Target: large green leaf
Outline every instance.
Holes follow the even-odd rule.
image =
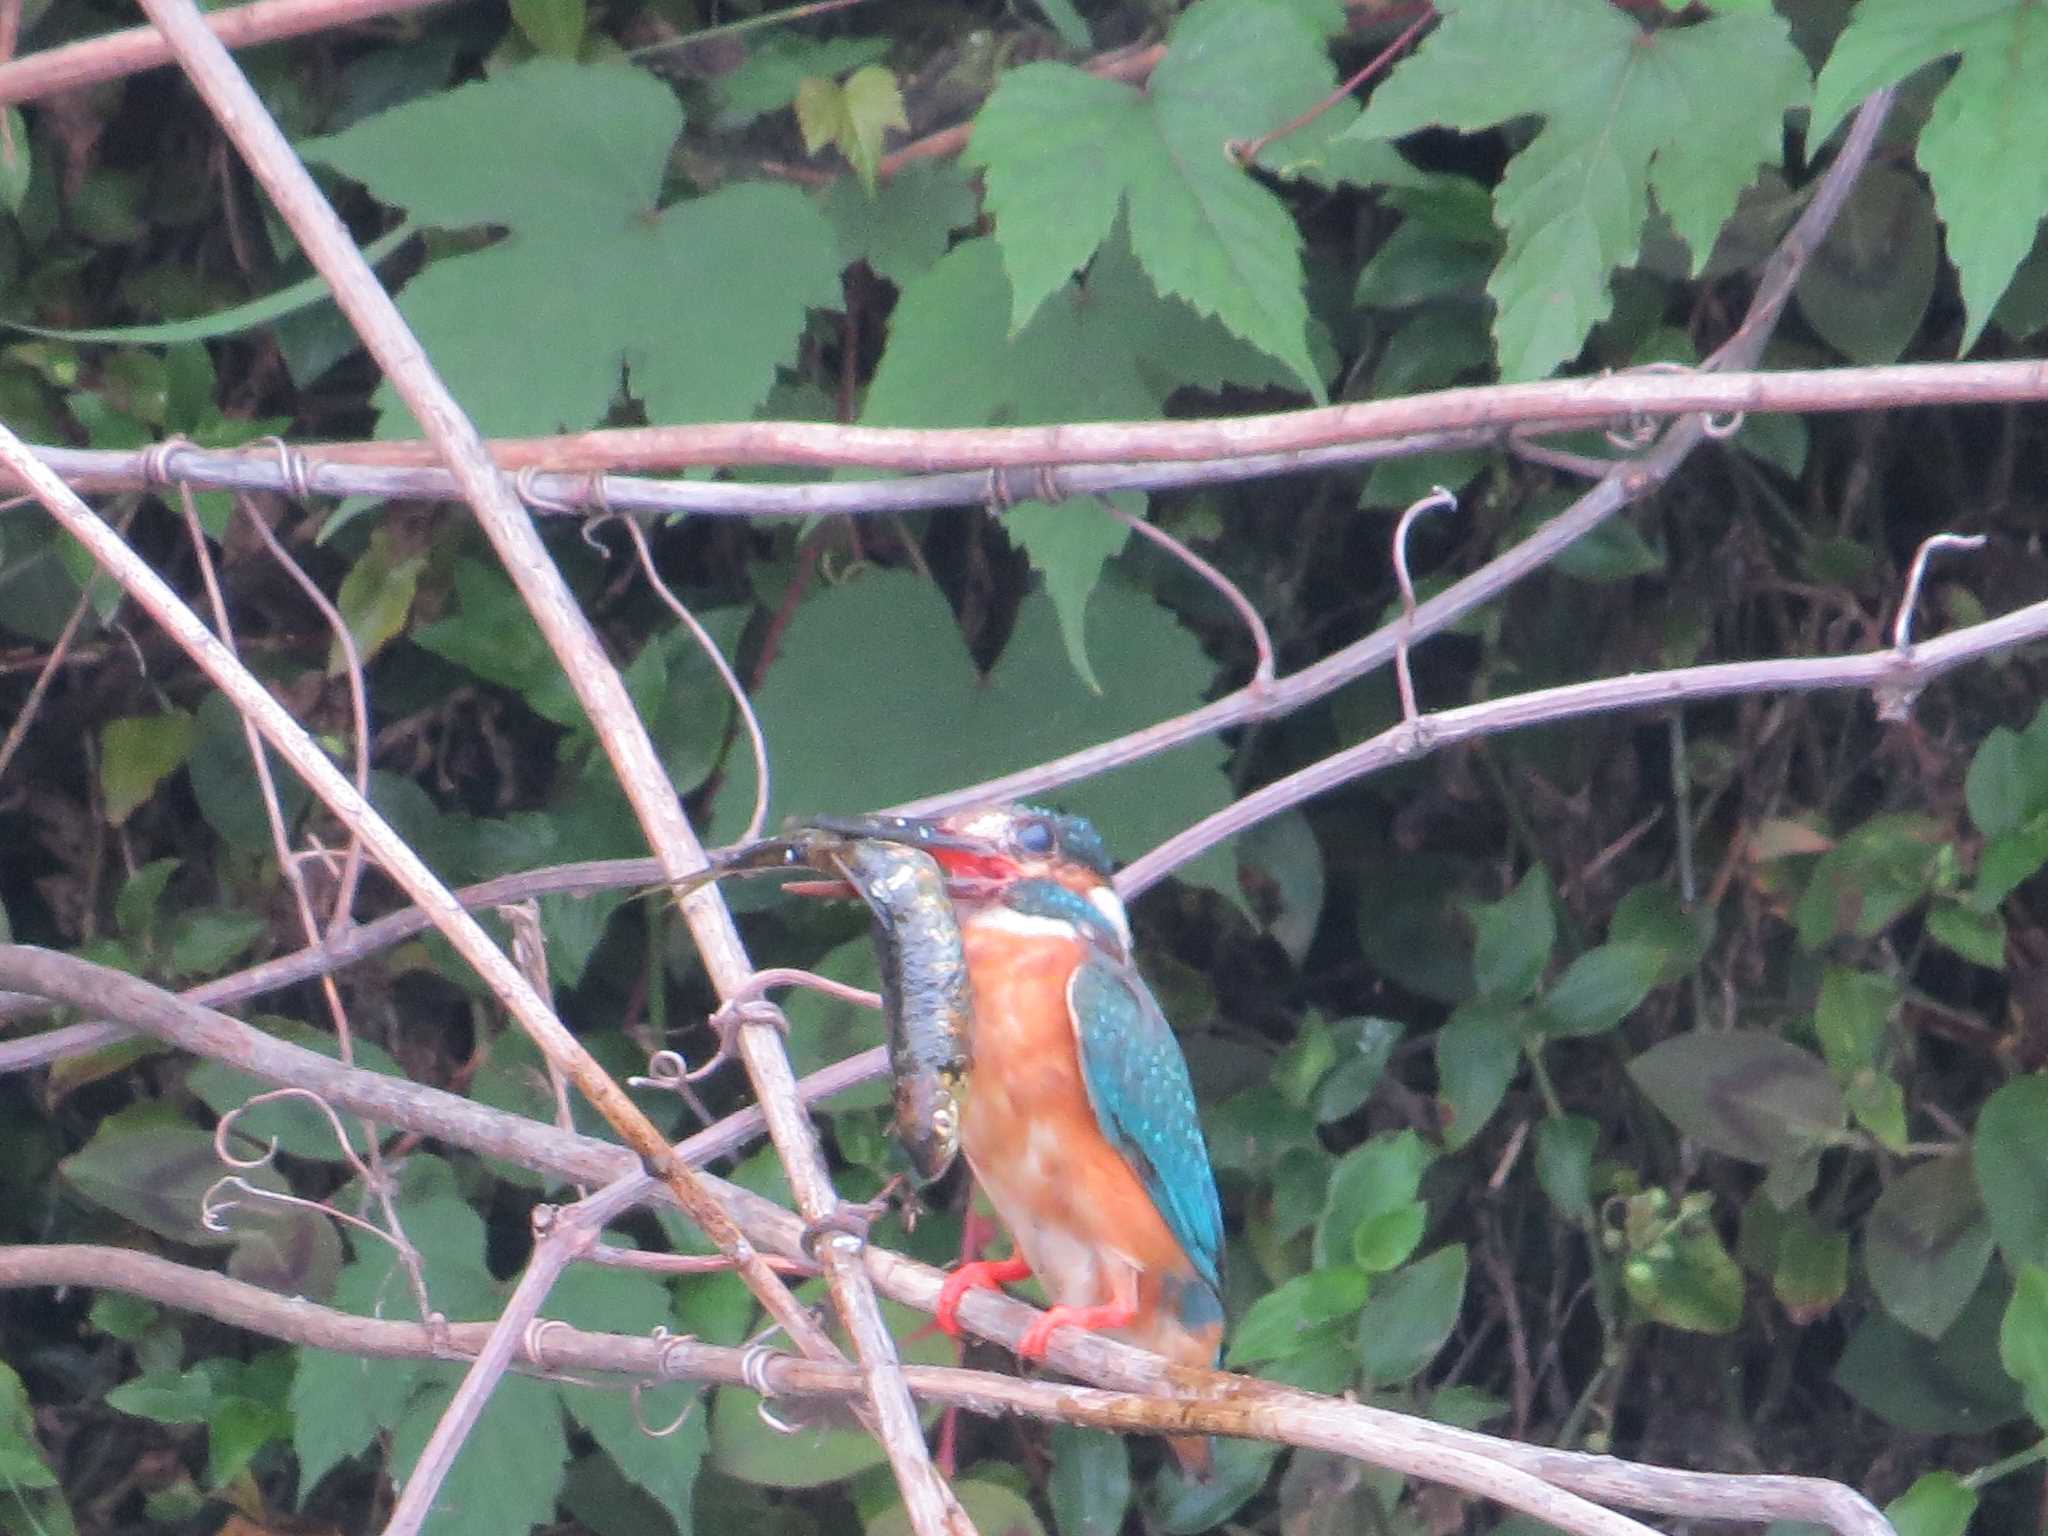
[[[1662,1043],[1631,1060],[1628,1071],[1639,1087],[1682,1132],[1713,1151],[1771,1166],[1807,1154],[1842,1130],[1847,1104],[1824,1063],[1808,1052],[1761,1031],[1699,1029]]]
[[[587,426],[603,415],[620,387],[621,369],[655,421],[744,417],[762,402],[799,337],[807,309],[839,303],[837,244],[817,207],[792,186],[755,182],[735,185],[658,211],[664,167],[683,120],[670,88],[624,62],[584,65],[542,57],[482,82],[418,99],[304,146],[307,156],[333,165],[425,225],[444,228],[504,226],[507,236],[483,252],[441,258],[406,286],[400,307],[457,397],[487,434],[512,435]],[[406,435],[413,425],[387,384],[377,395],[382,435]]]
[[[1102,676],[1102,693],[1092,693],[1071,673],[1048,600],[1027,598],[1003,653],[987,676],[978,675],[943,596],[906,573],[871,572],[812,598],[797,611],[757,703],[775,770],[775,810],[795,814],[871,809],[962,786],[1113,736],[1199,704],[1213,668],[1192,636],[1150,600],[1113,586],[1099,591],[1089,609],[1089,648]],[[1221,746],[1206,742],[1061,791],[1057,798],[1096,820],[1115,854],[1127,859],[1230,800]],[[751,798],[751,771],[740,764],[719,799],[714,834],[722,839],[737,832]],[[1229,880],[1228,860],[1212,858],[1195,867],[1214,884]]]
[[[1488,287],[1499,309],[1494,332],[1505,378],[1540,377],[1577,353],[1591,327],[1610,313],[1609,275],[1638,252],[1653,193],[1699,268],[1758,168],[1779,159],[1783,114],[1806,99],[1809,77],[1783,20],[1773,15],[1721,15],[1695,25],[1646,29],[1603,0],[1445,0],[1442,23],[1376,93],[1349,137],[1395,137],[1433,124],[1474,131],[1523,116],[1542,116],[1545,125],[1511,161],[1496,193],[1496,215],[1507,236],[1507,250]]]
[[[1897,1178],[1882,1193],[1864,1223],[1864,1264],[1879,1300],[1893,1317],[1926,1338],[1938,1338],[1950,1328],[1978,1287],[1993,1250],[1993,1237],[1967,1161],[1959,1156],[1928,1160]]]
[[[1164,57],[1143,90],[1062,64],[1039,61],[1008,73],[977,117],[968,157],[986,168],[987,195],[1014,290],[1013,324],[1020,327],[1094,254],[1127,209],[1133,246],[1154,283],[1287,365],[1298,381],[1320,400],[1323,381],[1309,354],[1299,231],[1283,203],[1225,154],[1229,142],[1263,135],[1326,96],[1334,82],[1328,50],[1318,29],[1285,0],[1199,0],[1177,21]]]
[[[2048,13],[2030,0],[1947,0],[1936,6],[1917,0],[1860,0],[1816,82],[1810,142],[1818,143],[1870,91],[1896,82],[1933,60],[1960,54],[1956,71],[1942,87],[1919,137],[1917,159],[1930,180],[1947,234],[1947,252],[1957,268],[1968,318],[1960,349],[1969,350],[2031,247],[2048,199],[2048,161],[2038,151],[2048,134]]]
[[[2006,1083],[1991,1095],[1980,1111],[1971,1146],[1977,1184],[1993,1230],[2011,1265],[2048,1263],[2048,1076],[2035,1074]]]

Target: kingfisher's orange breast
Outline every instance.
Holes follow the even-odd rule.
[[[1087,1307],[1108,1301],[1118,1268],[1136,1271],[1148,1301],[1155,1297],[1160,1276],[1187,1272],[1189,1263],[1137,1176],[1103,1135],[1085,1087],[1067,1001],[1067,981],[1086,953],[1079,938],[1021,930],[998,915],[965,925],[966,954],[974,995],[972,1079],[962,1119],[962,1147],[979,1182],[1055,1304]]]

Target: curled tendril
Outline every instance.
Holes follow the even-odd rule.
[[[696,1341],[694,1335],[671,1335],[666,1326],[657,1326],[651,1335],[659,1346],[657,1358],[657,1371],[661,1380],[637,1381],[629,1389],[629,1402],[634,1420],[641,1433],[655,1439],[667,1438],[675,1433],[689,1420],[700,1400],[700,1396],[692,1396],[672,1422],[658,1429],[648,1425],[643,1413],[642,1394],[644,1388],[681,1377],[684,1371],[675,1362],[682,1346]]]
[[[769,1399],[779,1395],[767,1377],[768,1367],[779,1354],[764,1342],[756,1342],[747,1346],[740,1358],[739,1367],[743,1382],[758,1394],[761,1400],[757,1407],[757,1413],[762,1422],[778,1434],[795,1435],[801,1430],[778,1417],[769,1409]]]

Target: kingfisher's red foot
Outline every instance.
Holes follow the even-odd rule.
[[[949,1336],[959,1337],[958,1309],[968,1291],[979,1289],[997,1289],[1008,1283],[1026,1278],[1032,1273],[1028,1264],[1020,1255],[995,1261],[977,1261],[963,1264],[951,1272],[944,1282],[934,1310],[934,1323]]]
[[[1099,1331],[1124,1327],[1137,1320],[1136,1306],[1119,1303],[1108,1303],[1089,1307],[1055,1306],[1049,1309],[1029,1328],[1017,1347],[1019,1358],[1029,1361],[1042,1360],[1049,1348],[1053,1332],[1064,1325],[1087,1331]]]

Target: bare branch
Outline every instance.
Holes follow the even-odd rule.
[[[156,28],[139,27],[47,49],[0,65],[0,104],[26,102],[156,68],[173,62],[172,51]],[[423,9],[443,0],[256,0],[249,4],[210,13],[206,23],[227,47],[239,48],[359,23],[378,17]]]
[[[1753,1478],[1681,1472],[1521,1444],[1223,1373],[1169,1365],[1158,1357],[1102,1337],[1067,1329],[1055,1337],[1047,1358],[1063,1371],[1111,1388],[1187,1398],[1175,1427],[1207,1432],[1211,1413],[1248,1405],[1250,1431],[1406,1469],[1462,1487],[1463,1467],[1451,1469],[1440,1452],[1475,1452],[1587,1497],[1684,1516],[1819,1519],[1852,1536],[1888,1536],[1889,1528],[1867,1502],[1840,1485],[1804,1478]],[[115,1013],[126,1022],[270,1080],[308,1086],[339,1107],[568,1179],[604,1184],[634,1171],[630,1152],[406,1081],[350,1068],[173,997],[142,980],[67,956],[23,946],[0,946],[0,984]],[[802,1259],[809,1230],[800,1218],[746,1191],[706,1176],[705,1181],[757,1243],[790,1259]],[[944,1275],[885,1249],[865,1249],[867,1270],[885,1293],[908,1306],[932,1310]],[[1034,1308],[992,1292],[974,1292],[963,1303],[960,1316],[976,1334],[1013,1347],[1039,1314]],[[640,1174],[644,1193],[673,1199],[673,1192]],[[1124,1420],[1121,1427],[1152,1430],[1157,1423]]]

